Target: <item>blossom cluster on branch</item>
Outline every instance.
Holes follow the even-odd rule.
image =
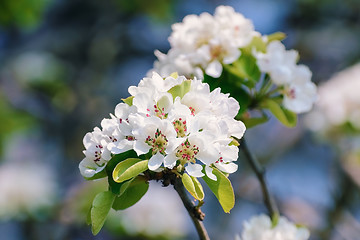
[[[264,36],[254,30],[252,22],[229,6],[220,6],[215,9],[215,14],[203,13],[199,16],[193,15],[186,16],[182,22],[172,25],[173,31],[169,39],[171,47],[167,54],[155,51],[158,58],[148,76],[142,79],[138,85],[129,87],[130,96],[116,106],[114,114],[102,120],[101,126],[86,134],[83,140],[85,157],[79,165],[81,174],[87,179],[108,178],[109,190],[98,194],[94,199],[90,213],[93,234],[99,232],[110,209],[121,210],[132,206],[147,192],[149,180],[161,180],[165,186],[171,184],[179,194],[198,231],[200,238],[207,239],[207,233],[199,222],[203,219],[203,214],[199,209],[203,203],[204,191],[198,178],[202,178],[217,198],[224,211],[229,213],[235,203],[235,197],[228,175],[237,171],[238,140],[242,138],[246,129],[268,121],[269,112],[287,127],[296,126],[297,114],[309,111],[316,99],[316,86],[311,80],[312,73],[307,66],[298,64],[298,53],[294,50],[286,50],[281,41],[285,36],[282,32]],[[309,235],[307,230],[297,227],[282,217],[278,218],[278,213],[270,210],[272,220],[279,220],[276,224],[272,223],[269,217],[261,216],[253,219],[244,225],[243,240],[275,240],[289,239],[300,240],[307,239]],[[263,175],[259,169],[253,169],[261,182],[266,201],[271,201]],[[184,188],[200,203],[195,207],[183,193]],[[251,165],[257,168],[259,164],[250,159]],[[247,150],[247,158],[253,158]],[[261,113],[254,117],[253,112]]]
[[[233,144],[236,140],[232,137],[239,139],[244,135],[245,127],[242,122],[234,119],[240,107],[237,101],[228,94],[221,93],[219,88],[211,92],[209,86],[196,78],[190,81],[183,76],[170,76],[164,79],[155,72],[151,78],[144,78],[137,87],[133,86],[129,88],[132,104],[120,103],[115,107],[115,115],[111,114],[111,118],[103,119],[101,123],[102,130],[97,127],[91,132],[86,134],[83,141],[86,149],[84,151],[85,157],[80,164],[80,170],[83,176],[89,178],[102,171],[113,155],[125,152],[133,149],[138,155],[149,154],[148,169],[152,171],[159,171],[163,168],[176,169],[181,173],[184,169],[192,177],[202,177],[206,174],[211,179],[216,180],[216,176],[212,172],[214,167],[226,173],[234,173],[237,169],[237,165],[233,162],[237,160],[238,154],[238,148]]]
[[[172,26],[173,31],[169,38],[171,48],[166,55],[156,50],[155,53],[158,59],[154,64],[154,70],[165,76],[175,71],[188,77],[196,76],[200,78],[219,78],[228,82],[229,78],[226,73],[231,75],[247,87],[247,92],[258,91],[259,95],[257,101],[261,101],[263,96],[267,94],[278,100],[282,100],[283,105],[286,109],[296,113],[302,113],[310,110],[316,98],[316,86],[311,80],[312,73],[306,65],[297,65],[298,53],[294,50],[286,50],[284,45],[279,40],[284,39],[284,34],[278,33],[267,36],[255,31],[252,22],[241,14],[235,12],[231,6],[218,6],[213,16],[208,13],[203,13],[199,15],[187,15],[181,23],[177,23]],[[255,86],[261,84],[261,73],[266,74],[265,81],[270,81],[270,85],[262,84],[262,92]],[[261,106],[266,108],[268,103],[264,102]],[[241,107],[243,102],[239,100]]]

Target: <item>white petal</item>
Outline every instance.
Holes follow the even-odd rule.
[[[215,175],[212,173],[213,169],[211,167],[207,166],[205,166],[205,171],[207,176],[211,179],[215,181],[217,181],[217,179],[216,175]]]
[[[159,152],[157,153],[150,158],[148,164],[149,169],[153,171],[159,168],[163,162],[164,160],[164,156]]]
[[[233,173],[237,171],[238,167],[238,165],[234,163],[231,162],[227,163],[218,163],[214,165],[220,170],[227,173]]]
[[[137,154],[139,155],[147,153],[150,149],[150,146],[144,142],[142,141],[144,140],[136,140],[134,145],[134,149]]]
[[[211,76],[215,78],[221,77],[220,76],[221,74],[223,69],[221,63],[219,61],[215,60],[216,61],[212,61],[208,66],[205,71],[207,75]]]
[[[190,175],[194,177],[201,177],[205,175],[202,172],[203,167],[199,164],[195,164],[189,163],[185,168],[185,169],[189,175]]]
[[[93,160],[89,160],[88,158],[85,158],[80,162],[79,167],[80,173],[85,177],[91,177],[95,175],[96,173],[100,172],[105,168],[106,164],[105,164],[101,167],[95,164]]]
[[[164,166],[170,169],[172,169],[176,164],[177,159],[178,159],[175,154],[176,153],[171,153],[173,154],[168,154],[164,159]]]

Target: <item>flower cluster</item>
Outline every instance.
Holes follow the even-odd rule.
[[[207,76],[218,78],[222,77],[224,71],[229,71],[239,82],[250,83],[248,92],[255,92],[260,88],[254,86],[261,81],[260,72],[271,79],[270,93],[274,93],[281,97],[283,106],[294,113],[302,113],[310,110],[316,98],[316,86],[311,80],[312,74],[308,67],[297,64],[298,54],[295,50],[286,50],[284,45],[279,40],[283,39],[283,34],[264,36],[255,31],[252,22],[229,6],[218,6],[213,16],[207,13],[186,16],[181,23],[175,23],[172,27],[173,31],[169,38],[171,48],[166,55],[156,50],[155,53],[158,59],[154,64],[154,70],[165,76],[175,71],[188,77],[196,76],[203,79]]]
[[[348,124],[353,129],[360,130],[360,96],[358,92],[360,88],[360,64],[357,64],[337,74],[319,87],[319,98],[312,113],[308,115],[307,120],[309,128],[318,131],[326,132],[341,128]]]
[[[254,54],[257,60],[257,65],[262,72],[269,74],[273,83],[281,88],[282,94],[284,98],[283,103],[286,108],[296,113],[301,113],[309,111],[316,99],[316,86],[311,80],[312,73],[306,65],[297,65],[298,52],[294,50],[286,50],[284,45],[279,41],[271,41],[267,46],[266,53],[258,52]]]
[[[241,236],[241,240],[307,240],[310,235],[309,231],[303,227],[298,227],[292,223],[284,217],[280,217],[276,225],[274,226],[271,220],[268,216],[265,215],[253,216],[249,221],[245,221],[243,224],[243,231]]]
[[[238,154],[238,149],[233,143],[235,138],[239,139],[244,135],[245,127],[243,123],[234,119],[240,108],[238,102],[227,94],[220,93],[220,88],[210,92],[209,85],[196,79],[188,80],[183,76],[174,75],[164,78],[154,72],[152,77],[142,79],[138,86],[129,87],[130,97],[116,106],[114,115],[110,114],[111,118],[103,119],[101,123],[101,129],[97,127],[91,132],[86,134],[83,141],[86,149],[84,151],[85,157],[79,166],[81,172],[84,177],[90,178],[102,171],[113,155],[125,152],[129,150],[134,150],[138,156],[145,155],[149,158],[148,169],[152,171],[160,171],[165,168],[176,169],[180,172],[185,171],[193,177],[200,177],[207,175],[210,179],[217,180],[216,176],[212,172],[214,167],[225,173],[234,173],[237,169],[237,165],[233,162],[237,160]]]
[[[199,16],[195,15],[189,15],[184,18],[182,23],[177,23],[172,26],[173,31],[169,39],[171,49],[166,55],[156,50],[155,54],[159,60],[154,65],[155,70],[159,71],[161,75],[167,75],[175,71],[187,76],[192,76],[203,77],[203,70],[208,76],[218,77],[221,75],[223,68],[222,64],[230,64],[237,60],[241,54],[240,48],[247,46],[251,41],[254,35],[258,35],[255,31],[252,22],[241,14],[235,12],[233,8],[228,6],[220,6],[216,8],[214,16],[207,13],[203,13]]]

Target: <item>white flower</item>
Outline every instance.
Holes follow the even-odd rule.
[[[85,135],[83,139],[83,143],[86,149],[82,152],[85,154],[85,158],[80,162],[79,167],[81,174],[85,177],[91,177],[100,172],[105,168],[107,163],[111,158],[111,154],[106,145],[109,143],[109,137],[103,134],[101,130],[97,126],[92,133],[91,131]]]
[[[319,97],[317,102],[316,102],[314,111],[307,117],[307,126],[313,130],[326,132],[337,128],[347,123],[351,123],[356,129],[360,129],[360,96],[358,92],[360,88],[360,65],[359,63],[336,74],[319,87]]]
[[[108,120],[104,119],[102,122],[103,132],[108,134],[111,141],[107,146],[108,150],[109,150],[114,154],[118,154],[129,150],[133,148],[135,138],[132,133],[132,128],[133,128],[130,124],[128,119],[130,114],[134,113],[137,109],[135,107],[131,107],[124,103],[119,103],[115,109],[115,116]],[[111,129],[112,131],[108,130],[107,132],[105,129]],[[106,127],[104,126],[106,122]]]
[[[151,150],[152,156],[149,160],[148,166],[150,170],[157,170],[163,163],[167,167],[173,168],[174,164],[172,160],[168,160],[169,156],[168,154],[173,152],[178,145],[183,141],[181,138],[176,138],[177,134],[172,123],[166,119],[161,119],[157,117],[147,117],[145,120],[140,114],[135,114],[129,117],[129,121],[133,122],[134,126],[133,133],[136,139],[134,145],[134,149],[138,155],[145,154]]]
[[[294,224],[289,221],[284,217],[280,217],[276,226],[273,226],[271,221],[269,217],[263,214],[261,215],[252,217],[249,221],[245,221],[243,224],[243,231],[241,237],[242,240],[307,240],[310,235],[309,231],[303,227],[298,227]]]
[[[185,80],[186,80],[186,78],[182,76],[176,77],[178,78],[174,78],[171,76],[167,75],[165,79],[162,77],[156,72],[152,72],[150,77],[146,77],[142,79],[138,85],[139,86],[130,86],[128,90],[131,95],[135,96],[140,93],[144,93],[148,95],[148,96],[152,96],[155,95],[160,92],[166,92],[174,86],[179,84]]]
[[[250,43],[253,37],[256,33],[254,30],[254,26],[250,20],[245,18],[242,14],[236,13],[232,7],[228,6],[218,6],[215,11],[215,16],[214,14],[216,20],[219,24],[222,30],[220,34],[226,36],[226,39],[231,39],[232,44],[239,48],[246,46]]]
[[[214,17],[208,13],[203,13],[198,16],[194,15],[189,15],[185,17],[181,23],[175,23],[172,27],[173,31],[169,38],[171,48],[167,55],[156,52],[158,59],[154,64],[154,70],[158,71],[162,74],[168,74],[174,70],[189,77],[196,76],[202,78],[203,75],[201,71],[203,71],[208,75],[217,78],[221,75],[223,68],[222,64],[230,64],[237,60],[241,54],[240,48],[247,46],[251,41],[254,35],[256,35],[252,22],[240,14],[235,12],[234,9],[228,6],[219,6],[215,11]]]
[[[283,96],[284,98],[283,103],[284,107],[296,113],[302,113],[310,111],[316,99],[317,95],[316,85],[311,80],[312,73],[306,65],[296,65],[298,54],[295,50],[286,50],[284,45],[279,41],[271,41],[267,47],[267,53],[255,53],[255,57],[257,58],[257,63],[261,71],[268,73],[275,84],[283,88]]]
[[[55,196],[55,192],[57,188],[55,181],[53,177],[54,176],[50,169],[43,164],[27,162],[23,163],[14,163],[8,162],[0,165],[0,218],[7,220],[8,219],[21,219],[29,216],[34,217],[40,212],[54,205]]]
[[[298,56],[298,52],[294,50],[286,50],[284,45],[279,41],[273,41],[268,44],[267,49],[265,53],[258,52],[254,54],[257,59],[257,63],[259,68],[262,72],[266,72],[270,74],[271,79],[275,84],[280,85],[286,84],[291,82],[292,78],[293,70],[296,64]]]
[[[186,54],[182,53],[179,49],[174,48],[169,50],[167,54],[161,53],[160,51],[156,50],[154,53],[158,60],[154,62],[154,68],[148,72],[147,76],[153,73],[152,72],[157,70],[162,77],[166,77],[170,75],[175,72],[176,72],[180,75],[190,76],[194,75],[194,76],[203,79],[203,73],[200,67],[193,66]]]
[[[313,105],[317,98],[317,93],[316,86],[311,80],[311,71],[305,65],[299,65],[294,68],[292,75],[292,81],[288,84],[286,84],[284,90],[285,90],[284,99],[283,103],[286,108],[296,113],[301,113],[305,112],[310,111]]]

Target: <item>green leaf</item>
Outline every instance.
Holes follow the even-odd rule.
[[[123,210],[127,208],[132,206],[140,200],[146,193],[148,191],[149,185],[142,176],[138,176],[133,179],[123,184],[120,190],[120,196],[116,197],[114,202],[112,208],[116,210]]]
[[[132,178],[147,170],[148,168],[148,160],[144,160],[137,158],[129,158],[117,164],[113,171],[112,178],[113,176],[114,181],[120,183],[127,180]]]
[[[282,32],[276,32],[267,36],[268,40],[268,42],[270,42],[276,40],[281,41],[286,38],[286,34]]]
[[[115,182],[112,176],[113,172],[114,169],[117,164],[122,161],[129,158],[134,158],[138,157],[138,156],[134,150],[130,150],[113,156],[108,163],[106,167],[106,172],[108,176],[108,181],[110,190],[115,194],[119,194],[122,183],[119,183]]]
[[[179,77],[178,72],[174,72],[170,74],[170,78],[171,77],[175,79],[177,79]]]
[[[195,199],[200,200],[200,201],[204,199],[204,194],[202,186],[198,180],[194,177],[190,176],[186,173],[184,173],[182,177],[182,182],[185,187],[188,191]]]
[[[121,99],[123,102],[130,106],[134,105],[133,104],[133,100],[134,96],[130,96],[130,97],[123,99]]]
[[[239,59],[232,64],[238,72],[239,76],[243,76],[244,79],[249,81],[246,81],[243,83],[251,88],[255,87],[255,84],[259,81],[261,74],[261,73],[257,65],[257,61],[255,57],[244,53],[244,54],[241,55]]]
[[[101,229],[104,224],[104,223],[111,208],[115,199],[115,194],[114,194],[110,191],[107,191],[97,194],[93,201],[91,211],[91,221],[92,231],[93,235],[97,235]]]
[[[251,128],[258,125],[262,124],[268,121],[269,120],[267,116],[263,116],[265,117],[254,118],[242,119],[243,123],[245,124],[246,128]]]
[[[288,110],[283,107],[278,103],[272,99],[265,99],[261,104],[262,107],[269,109],[272,114],[284,125],[288,127],[295,127],[297,123],[297,114]]]
[[[92,206],[91,206],[88,211],[86,219],[86,223],[87,225],[91,225],[91,214]]]
[[[211,179],[206,176],[202,177],[203,179],[217,198],[225,213],[230,213],[230,210],[234,207],[235,203],[235,198],[233,188],[229,179],[221,172],[217,169],[213,168],[213,174],[217,177],[217,181],[215,181]]]
[[[185,80],[180,84],[173,87],[169,90],[167,91],[172,95],[174,99],[179,96],[181,98],[188,92],[189,92],[191,85],[191,81],[189,80]]]
[[[266,48],[267,48],[266,44],[261,37],[257,36],[254,36],[250,44],[246,47],[242,49],[241,48],[242,53],[246,53],[250,55],[251,55],[253,50],[257,51],[258,52],[266,52]]]

